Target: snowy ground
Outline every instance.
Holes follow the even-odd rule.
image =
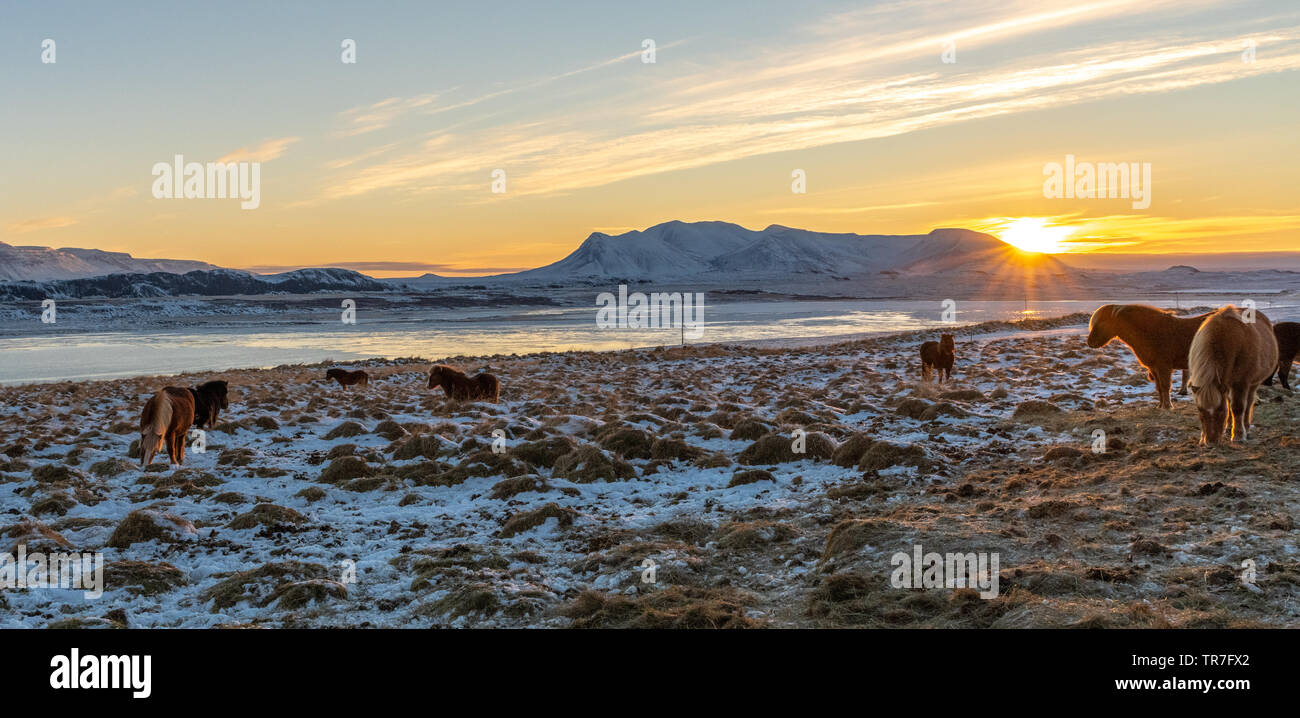
[[[502,379],[501,404],[452,404],[424,389],[428,360],[361,361],[373,377],[369,388],[350,393],[320,381],[326,366],[291,366],[205,375],[0,387],[0,552],[38,546],[104,552],[110,589],[97,601],[64,589],[0,589],[0,626],[202,627],[223,625],[308,626],[1151,626],[1294,625],[1300,618],[1300,563],[1294,519],[1300,504],[1300,439],[1293,438],[1300,403],[1263,389],[1256,434],[1247,446],[1200,450],[1195,412],[1178,396],[1173,413],[1156,410],[1152,386],[1124,346],[1088,350],[1081,337],[1085,315],[1060,320],[980,325],[958,331],[956,380],[939,388],[917,381],[916,347],[930,332],[816,346],[721,345],[613,352],[571,352],[456,360],[466,370],[488,369]],[[231,409],[179,471],[158,463],[143,472],[129,456],[143,400],[162,385],[189,385],[225,377],[233,386]],[[987,601],[962,591],[894,589],[890,557],[917,544],[929,550],[1000,553],[1000,595]],[[1090,452],[1095,429],[1105,430],[1111,447],[1103,454]],[[1247,558],[1259,567],[1253,586],[1238,579]],[[806,454],[790,452],[795,430],[806,433]]]

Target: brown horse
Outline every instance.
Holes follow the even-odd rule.
[[[1178,317],[1167,311],[1144,305],[1120,305],[1108,304],[1097,309],[1091,316],[1087,341],[1088,347],[1101,348],[1117,337],[1127,344],[1156,385],[1160,408],[1173,408],[1170,397],[1173,370],[1183,370],[1183,382],[1180,394],[1186,395],[1189,375],[1188,356],[1193,338],[1201,324],[1210,314],[1205,314],[1193,317]]]
[[[432,367],[429,374],[428,389],[442,386],[447,396],[455,400],[486,400],[496,403],[499,399],[499,383],[497,377],[491,374],[483,373],[471,378],[461,371],[446,365],[439,364]]]
[[[194,426],[202,429],[205,425],[214,428],[221,411],[228,409],[228,383],[223,380],[213,380],[189,389],[194,401]]]
[[[140,448],[141,468],[147,467],[157,453],[166,447],[170,465],[183,465],[188,430],[194,422],[195,403],[190,389],[176,387],[167,387],[153,396],[146,404],[140,418]]]
[[[922,381],[928,381],[933,370],[937,370],[937,383],[942,383],[945,378],[950,378],[955,358],[954,338],[952,334],[942,334],[940,342],[928,341],[922,344],[920,348]]]
[[[1280,322],[1274,325],[1274,332],[1279,348],[1279,361],[1275,374],[1279,376],[1282,386],[1289,391],[1291,390],[1288,380],[1288,375],[1292,364],[1300,350],[1300,323],[1292,322]],[[1272,386],[1274,374],[1270,374],[1263,384]]]
[[[333,379],[339,383],[345,389],[354,385],[368,386],[369,376],[365,371],[360,370],[352,371],[336,368],[331,368],[326,373],[326,380]]]
[[[1232,441],[1247,440],[1259,386],[1277,366],[1278,349],[1272,326],[1262,312],[1253,311],[1253,321],[1249,321],[1231,304],[1211,314],[1195,335],[1190,351],[1189,361],[1191,378],[1190,385],[1194,395],[1202,426],[1201,445],[1217,444],[1228,430]]]

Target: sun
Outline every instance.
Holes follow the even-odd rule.
[[[1047,226],[1048,219],[1033,217],[1022,217],[1012,221],[1000,232],[1000,240],[1026,252],[1051,254],[1066,251],[1062,241],[1074,231],[1071,227]]]

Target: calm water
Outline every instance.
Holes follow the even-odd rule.
[[[460,355],[523,354],[542,351],[605,350],[680,344],[680,330],[603,330],[595,326],[594,308],[490,311],[481,310],[443,311],[420,320],[362,321],[352,326],[324,319],[320,325],[258,325],[171,331],[40,334],[0,338],[0,384],[180,373],[371,358],[416,356],[432,359]],[[901,301],[727,302],[705,306],[703,336],[688,343],[701,343],[812,338],[940,327],[942,308],[931,302]],[[1051,316],[1096,309],[1098,300],[1081,301],[1023,302],[960,301],[957,320],[961,324]],[[1266,308],[1274,320],[1300,317],[1298,307],[1278,305]],[[1221,298],[1181,297],[1181,306],[1221,304]],[[1131,298],[1160,306],[1174,306],[1171,300]]]

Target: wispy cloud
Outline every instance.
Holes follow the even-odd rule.
[[[246,147],[240,148],[219,158],[218,162],[226,163],[235,162],[266,162],[282,156],[290,145],[300,140],[300,137],[283,137],[265,141],[254,147]]]
[[[1028,2],[962,5],[960,16],[941,3],[890,5],[813,24],[786,47],[731,48],[701,69],[648,75],[651,90],[633,94],[612,83],[626,83],[625,74],[611,80],[612,92],[557,111],[544,93],[530,104],[526,96],[517,97],[514,119],[472,129],[442,130],[424,144],[355,170],[352,165],[325,180],[321,196],[332,199],[385,190],[421,191],[465,186],[486,194],[492,168],[508,170],[511,197],[574,191],[658,173],[702,167],[767,154],[887,137],[962,122],[1139,94],[1154,94],[1300,68],[1300,12],[1283,19],[1291,26],[1236,34],[1229,28],[1202,25],[1176,33],[1146,34],[1139,24],[1127,39],[1100,44],[1084,29],[1103,22],[1176,19],[1215,3],[1162,0],[1110,0],[1041,10]],[[621,62],[638,54],[628,55],[544,79],[546,84]],[[940,63],[941,42],[956,39],[959,62],[950,66]],[[887,44],[864,42],[865,27],[889,28]],[[1244,39],[1253,39],[1261,49],[1255,62],[1242,62],[1240,55]],[[985,49],[980,62],[964,63],[974,47]],[[636,66],[638,72],[656,73],[658,65]],[[406,102],[394,99],[370,115]],[[1016,52],[996,51],[1014,39]],[[1040,36],[1044,43],[1022,44],[1028,36]]]
[[[341,114],[341,120],[345,126],[337,133],[342,136],[352,136],[364,134],[387,128],[399,119],[411,112],[427,106],[435,102],[438,98],[438,94],[427,94],[409,98],[392,97],[371,104],[350,109]]]
[[[50,217],[37,218],[10,223],[6,228],[10,234],[22,234],[42,230],[66,227],[78,224],[78,220],[72,217],[62,216]]]

